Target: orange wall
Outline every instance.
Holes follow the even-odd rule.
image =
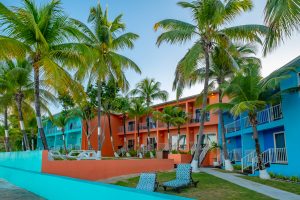
[[[48,152],[44,150],[43,154],[42,171],[44,173],[53,174],[75,178],[94,181],[98,180],[107,179],[120,176],[132,174],[139,174],[143,172],[147,172],[168,171],[174,169],[174,161],[167,159],[143,159],[105,160],[90,160],[72,161],[68,160],[48,161]]]
[[[113,156],[112,144],[110,138],[109,128],[108,124],[108,120],[106,116],[102,116],[101,119],[102,129],[104,129],[105,139],[103,144],[102,153],[103,156]],[[119,136],[115,133],[119,133],[119,128],[122,124],[122,122],[119,118],[119,117],[115,115],[111,115],[111,124],[115,150],[116,149],[117,150],[118,145],[123,145],[122,141],[120,141]],[[90,138],[93,149],[97,150],[98,148],[98,142],[97,117],[95,117],[91,122],[91,127],[92,133],[91,138]],[[83,128],[82,133],[83,133],[82,138],[82,149],[88,149],[87,137],[86,136],[85,132],[86,128]],[[83,125],[85,126],[85,121],[83,121]]]

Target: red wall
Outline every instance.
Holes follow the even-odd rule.
[[[102,116],[101,121],[101,126],[103,130],[104,128],[105,139],[103,144],[102,153],[103,156],[113,156],[112,144],[110,138],[109,128],[108,123],[108,119],[106,116]],[[123,145],[123,141],[120,141],[119,137],[116,133],[120,132],[119,131],[119,127],[123,124],[119,117],[115,115],[111,115],[111,124],[113,137],[115,150],[117,150],[118,145]],[[90,140],[91,140],[91,144],[94,150],[98,150],[98,136],[97,121],[97,117],[95,117],[91,122],[91,126],[92,134]],[[87,138],[85,133],[86,127],[83,127],[82,133],[82,149],[87,150],[88,148]],[[85,121],[83,121],[83,125],[85,126]]]
[[[132,174],[139,174],[143,172],[149,172],[168,171],[174,169],[174,161],[167,159],[143,159],[105,160],[90,160],[72,161],[68,160],[50,161],[48,159],[48,151],[43,152],[42,172],[45,173],[53,174],[70,177],[93,181],[112,178],[115,177]]]

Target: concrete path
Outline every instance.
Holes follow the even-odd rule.
[[[0,199],[3,200],[42,200],[44,199],[32,193],[18,187],[17,187],[2,179],[0,179]]]
[[[236,175],[238,174],[228,173],[223,173],[212,169],[206,168],[201,168],[201,171],[212,175],[225,180],[231,182],[235,184],[254,191],[276,199],[285,200],[300,200],[300,195],[298,195],[268,186],[258,183],[241,178]]]

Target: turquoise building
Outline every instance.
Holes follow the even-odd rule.
[[[82,141],[82,122],[80,118],[79,117],[75,117],[70,119],[69,119],[67,124],[65,128],[65,136],[67,149],[71,150],[74,149],[81,149]],[[58,150],[63,148],[63,139],[62,132],[57,126],[53,125],[52,121],[48,119],[43,121],[43,125],[48,145],[50,149],[53,149]],[[43,147],[40,136],[40,134],[38,135],[37,144],[37,149],[41,150]]]
[[[300,143],[300,89],[299,92],[288,94],[283,94],[281,97],[281,102],[267,107],[263,110],[259,112],[257,117],[258,121],[259,140],[260,140],[263,161],[269,172],[271,172],[287,176],[300,176],[299,141]],[[228,147],[229,156],[231,160],[242,166],[242,170],[247,170],[251,173],[254,173],[257,168],[257,157],[255,151],[255,145],[252,136],[252,129],[250,125],[249,120],[245,113],[237,118],[233,118],[228,112],[223,113],[225,125],[225,130],[226,140]],[[281,68],[286,68],[291,66],[296,67],[296,72],[291,72],[289,78],[285,79],[280,82],[280,90],[284,90],[290,88],[300,86],[300,56],[299,56]]]

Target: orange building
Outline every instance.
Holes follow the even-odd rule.
[[[181,151],[190,151],[194,149],[197,143],[199,127],[200,127],[200,110],[201,106],[197,106],[195,102],[196,100],[196,96],[192,96],[183,98],[178,101],[170,101],[152,106],[153,110],[162,111],[167,106],[180,106],[188,115],[188,120],[186,124],[181,126],[179,144]],[[147,146],[147,137],[148,135],[147,130],[146,115],[138,123],[136,119],[126,119],[126,127],[127,149],[137,149],[137,126],[139,123],[140,129],[140,143],[141,147]],[[154,121],[151,115],[149,120],[150,130],[150,146],[156,150],[169,150],[167,129],[166,124],[159,121]],[[204,130],[203,143],[205,144],[213,142],[217,142],[218,134],[218,114],[215,112],[208,112],[206,115],[206,120]],[[121,115],[113,114],[115,115],[111,115],[112,133],[115,151],[124,147],[124,135]],[[104,115],[102,118],[102,128],[105,134],[103,145],[102,154],[104,156],[113,156],[113,150],[109,132],[109,128],[107,124],[107,119]],[[97,149],[98,142],[97,131],[97,120],[96,118],[91,121],[91,126],[94,127],[92,136],[91,137],[91,144],[93,149]],[[177,132],[178,132],[177,127],[171,126],[170,129],[170,141],[172,144],[172,149],[176,149],[178,137]],[[215,92],[209,94],[208,101],[207,99],[208,104],[213,104],[219,101],[219,94]],[[204,161],[207,165],[211,165],[216,156],[214,152],[214,155],[207,155]],[[87,140],[83,129],[82,132],[83,134],[82,139],[82,148],[87,150]]]

